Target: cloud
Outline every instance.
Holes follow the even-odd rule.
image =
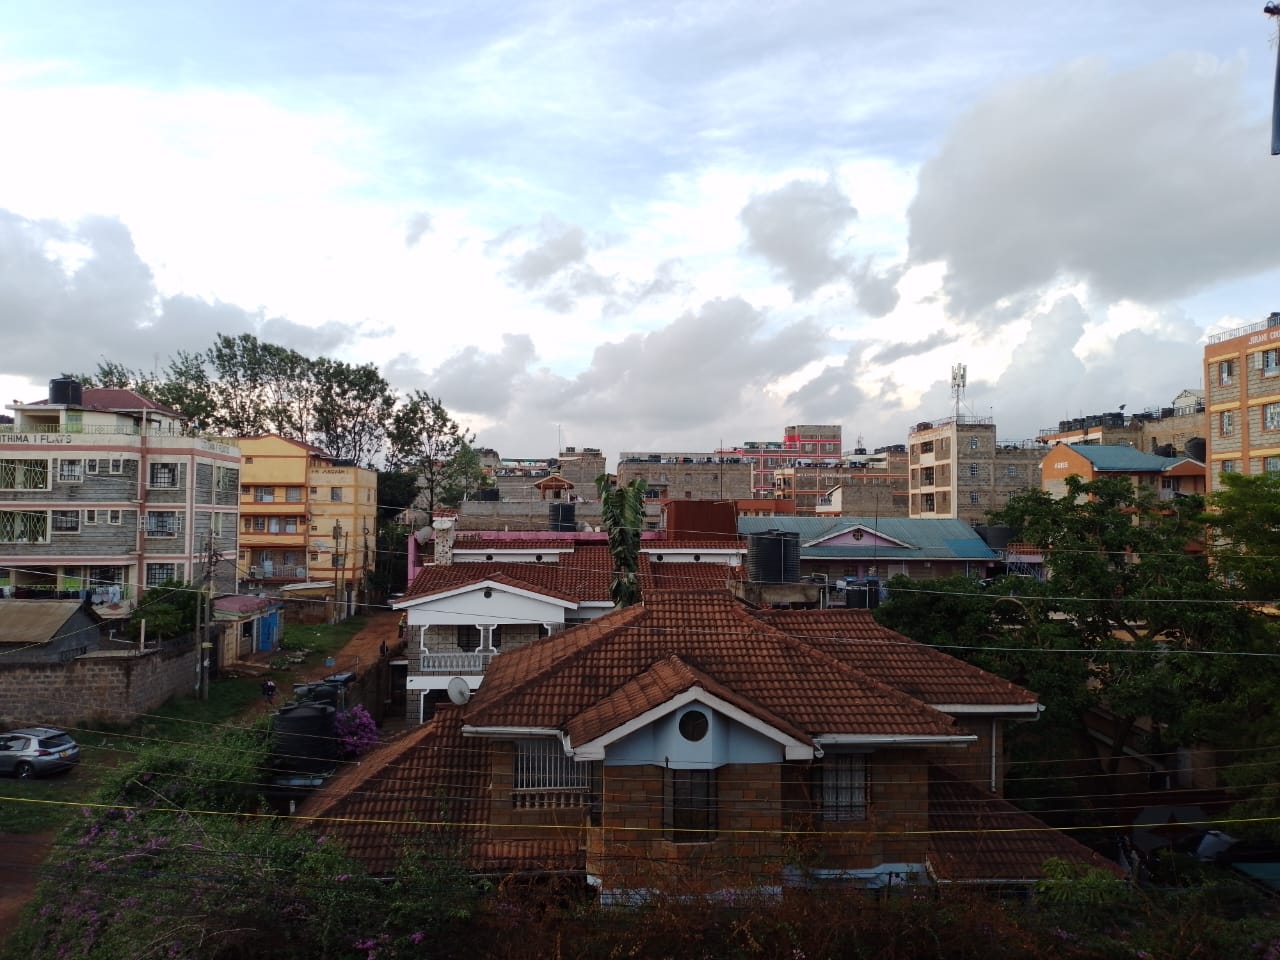
[[[433,219],[429,213],[423,212],[415,212],[409,217],[406,225],[405,246],[409,248],[415,247],[424,235],[433,229]]]
[[[874,361],[879,364],[890,364],[898,360],[927,353],[940,347],[955,343],[960,339],[959,334],[940,330],[919,341],[894,343],[883,346],[874,353]]]
[[[855,269],[851,278],[857,303],[860,309],[870,317],[877,318],[885,316],[894,310],[900,301],[897,284],[905,272],[905,265],[894,265],[882,271],[875,271],[873,260],[869,258]]]
[[[584,264],[587,253],[586,233],[581,227],[564,223],[553,218],[543,220],[536,233],[536,241],[515,258],[506,271],[507,278],[525,290],[534,290],[544,286],[553,278],[565,271]]]
[[[383,367],[388,381],[405,390],[422,389],[439,399],[450,409],[480,416],[498,418],[512,410],[514,399],[521,393],[528,369],[538,357],[532,339],[526,334],[507,334],[502,336],[501,347],[496,353],[488,353],[475,346],[469,346],[450,356],[430,372],[423,373],[413,359],[401,353]]]
[[[741,211],[740,218],[747,232],[747,248],[765,259],[777,275],[787,283],[795,300],[803,300],[826,284],[841,277],[851,266],[851,258],[833,252],[850,224],[858,218],[857,210],[833,181],[818,183],[806,180],[794,180],[779,189],[753,197]]]
[[[1242,99],[1241,69],[1180,55],[1134,69],[1121,69],[1096,61],[1079,62],[997,93],[957,122],[936,154],[924,164],[910,212],[910,262],[947,261],[946,292],[954,309],[975,315],[1004,298],[1063,279],[1082,279],[1103,299],[1163,303],[1224,280],[1280,266],[1275,230],[1280,220],[1280,181],[1265,149],[1265,129]]]

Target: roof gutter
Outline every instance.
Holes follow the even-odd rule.
[[[497,726],[487,727],[464,724],[462,730],[463,736],[482,737],[500,739],[525,739],[554,737],[560,741],[566,756],[573,756],[573,750],[567,735],[559,729],[547,727],[531,727]]]
[[[978,738],[975,734],[941,735],[873,735],[851,734],[829,734],[814,737],[815,743],[824,746],[919,746],[940,745],[961,747],[977,742]]]

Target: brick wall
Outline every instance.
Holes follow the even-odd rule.
[[[76,727],[90,721],[126,723],[166,702],[172,696],[194,694],[196,662],[196,649],[193,641],[139,654],[132,651],[91,653],[65,664],[31,664],[0,668],[0,720],[9,725],[44,723]]]

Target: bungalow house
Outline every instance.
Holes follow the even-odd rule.
[[[1164,500],[1177,496],[1205,494],[1206,472],[1204,463],[1187,456],[1166,457],[1147,453],[1127,445],[1058,444],[1048,450],[1042,462],[1041,473],[1042,489],[1057,498],[1067,495],[1066,478],[1075,475],[1087,482],[1102,476],[1127,476],[1136,489],[1147,487],[1154,489],[1158,498]]]
[[[887,580],[893,577],[934,578],[957,576],[983,577],[999,559],[968,522],[959,519],[890,517],[761,517],[741,516],[738,521],[738,533],[752,543],[780,532],[797,540],[799,574],[805,577],[819,576],[831,581],[846,578]]]
[[[1105,866],[1106,860],[1000,799],[1003,725],[1034,718],[1041,708],[1030,692],[879,626],[865,610],[753,610],[722,589],[652,590],[642,602],[494,657],[482,687],[463,704],[446,703],[425,723],[338,776],[303,808],[309,827],[342,844],[378,874],[389,872],[405,845],[447,840],[477,872],[576,877],[596,888],[603,902],[630,903],[656,889],[693,893],[758,888],[771,891],[829,883],[878,888],[901,884],[1031,885],[1050,856]]]
[[[425,721],[446,697],[450,682],[460,677],[475,691],[494,657],[614,610],[610,589],[614,564],[605,533],[555,539],[475,535],[455,538],[452,517],[435,521],[434,563],[422,567],[405,594],[391,605],[405,612],[407,650],[406,717]],[[652,539],[641,541],[640,576],[642,590],[687,586],[723,588],[727,581],[739,576],[745,548],[738,540],[705,541]]]
[[[102,648],[102,619],[88,602],[78,600],[33,599],[2,599],[0,603],[0,651],[5,663],[57,663],[67,661]]]

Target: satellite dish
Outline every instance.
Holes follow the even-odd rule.
[[[463,677],[453,677],[449,682],[447,688],[448,696],[451,702],[457,705],[465,705],[469,700],[471,693],[468,682]]]

